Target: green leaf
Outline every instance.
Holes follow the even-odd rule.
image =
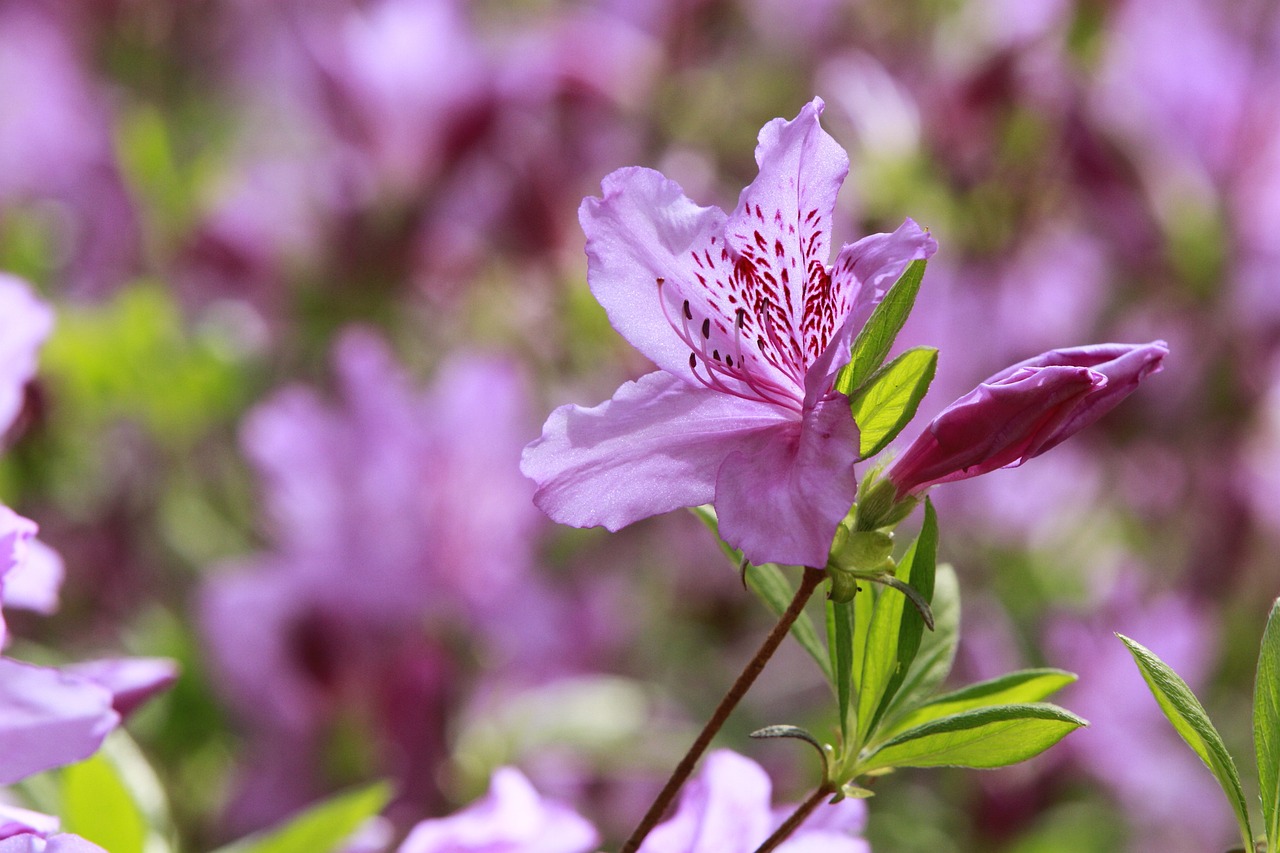
[[[1118,638],[1127,646],[1162,711],[1174,728],[1213,773],[1234,809],[1246,848],[1252,847],[1252,831],[1249,823],[1247,802],[1244,796],[1235,764],[1203,707],[1186,683],[1171,668],[1145,647],[1130,638],[1117,634]]]
[[[830,663],[835,675],[834,683],[839,709],[839,718],[842,738],[848,740],[849,709],[852,684],[854,645],[854,601],[840,602],[828,600],[826,604],[826,620]]]
[[[744,578],[748,587],[778,618],[787,610],[796,592],[780,568],[773,564],[752,564],[745,569]],[[814,660],[829,683],[835,686],[835,679],[827,653],[819,639],[811,617],[803,611],[791,626],[790,633]],[[718,522],[713,509],[702,505],[691,510],[713,534],[722,551],[735,569],[743,565],[741,554],[718,535]]]
[[[1266,835],[1269,850],[1280,850],[1280,598],[1273,605],[1263,636],[1257,667],[1254,694],[1253,728]]]
[[[929,388],[936,371],[938,350],[928,347],[917,347],[903,353],[875,373],[850,400],[850,408],[860,432],[860,457],[867,458],[879,453],[914,418],[921,400]]]
[[[215,853],[333,853],[367,820],[381,812],[391,798],[391,787],[385,783],[376,783],[333,796],[291,818],[281,826],[251,835],[232,844],[218,849]]]
[[[958,643],[960,616],[959,584],[953,568],[944,564],[936,568],[935,586],[931,608],[934,614],[935,630],[923,635],[919,651],[889,707],[881,717],[892,728],[892,722],[928,701],[950,672]]]
[[[1038,702],[1076,680],[1076,674],[1056,669],[1042,668],[1023,670],[968,686],[929,701],[897,722],[890,735],[922,725],[929,721],[975,709],[999,705]]]
[[[161,786],[147,762],[130,739],[122,732],[115,732],[105,743],[100,751],[85,761],[64,768],[59,775],[60,814],[64,830],[81,836],[114,853],[139,853],[172,850],[164,836],[168,829],[167,811]]]
[[[924,622],[920,612],[900,590],[886,591],[877,596],[869,634],[867,638],[867,656],[864,662],[858,697],[858,735],[861,743],[869,736],[896,694],[917,654],[924,629]],[[927,603],[934,593],[938,531],[936,514],[930,502],[926,501],[925,520],[920,534],[910,547],[898,567],[897,580],[914,588]]]
[[[837,376],[836,389],[852,397],[882,364],[914,305],[926,267],[926,260],[915,260],[910,263],[876,308],[852,345],[850,362]]]
[[[975,709],[937,719],[903,732],[887,742],[859,763],[859,773],[894,767],[919,767],[954,766],[983,769],[1001,767],[1020,762],[1039,754],[1088,722],[1057,706],[1039,703],[1025,703]]]

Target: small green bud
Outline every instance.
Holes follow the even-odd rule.
[[[828,566],[828,572],[831,582],[831,586],[828,598],[837,603],[846,603],[852,600],[860,589],[857,582],[857,578],[847,572]]]

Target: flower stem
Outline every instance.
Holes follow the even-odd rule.
[[[789,606],[725,695],[700,733],[679,763],[638,826],[620,849],[620,853],[634,853],[667,810],[682,786],[691,774],[697,762],[728,717],[759,675],[784,638],[814,592],[826,576],[825,570],[806,567],[800,584]]]
[[[835,792],[829,783],[824,783],[792,813],[782,825],[756,849],[755,853],[769,853],[790,837],[823,801]]]

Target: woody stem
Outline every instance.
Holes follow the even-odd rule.
[[[790,837],[823,801],[835,792],[829,783],[824,783],[790,815],[784,823],[762,844],[757,849],[754,853],[769,853]]]
[[[620,853],[634,853],[668,809],[711,741],[763,669],[784,638],[814,592],[826,576],[825,569],[805,568],[800,584],[789,606],[720,702],[710,718],[677,766],[637,827],[620,849]]]

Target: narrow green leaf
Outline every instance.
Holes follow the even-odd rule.
[[[854,654],[854,602],[836,602],[828,599],[826,605],[829,660],[835,675],[834,683],[839,709],[839,718],[842,738],[847,741]]]
[[[1269,850],[1280,850],[1280,598],[1273,605],[1262,639],[1256,674],[1254,694],[1253,728],[1266,835]]]
[[[860,457],[867,458],[878,453],[894,439],[916,414],[920,402],[930,386],[936,371],[938,350],[927,347],[917,347],[903,353],[875,373],[850,400],[851,411],[860,431]]]
[[[1252,846],[1252,832],[1249,821],[1247,803],[1242,790],[1236,766],[1205,710],[1186,683],[1167,665],[1148,649],[1130,638],[1117,634],[1118,638],[1127,646],[1162,711],[1177,732],[1213,773],[1234,809],[1246,848]]]
[[[899,589],[878,595],[870,633],[867,639],[869,645],[858,701],[858,733],[861,740],[868,737],[892,702],[919,650],[925,624],[920,612]],[[910,585],[927,604],[932,598],[935,584],[938,531],[937,518],[930,501],[926,500],[925,519],[920,533],[898,566],[897,578],[901,583]]]
[[[376,783],[333,796],[293,817],[282,825],[247,837],[230,845],[218,849],[215,853],[333,853],[367,820],[381,812],[391,798],[391,787],[385,783]]]
[[[960,616],[959,584],[953,568],[944,564],[936,568],[935,586],[931,608],[934,614],[935,630],[923,635],[919,651],[890,705],[881,718],[892,728],[893,721],[929,701],[950,672],[958,643]]]
[[[934,720],[901,733],[862,760],[858,769],[860,773],[891,767],[956,766],[974,768],[996,768],[1020,762],[1036,755],[1058,742],[1072,731],[1086,725],[1086,721],[1057,706],[1039,703],[1025,703],[975,709]]]
[[[1038,702],[1076,680],[1076,675],[1062,670],[1047,668],[1023,670],[971,685],[929,701],[894,724],[890,736],[933,720],[979,708],[999,705]]]
[[[779,618],[787,609],[795,594],[795,590],[779,567],[773,564],[751,564],[746,568],[745,577],[747,587]],[[790,634],[814,660],[829,683],[835,685],[834,673],[826,651],[822,645],[811,617],[807,612],[800,614],[791,627]],[[719,546],[736,572],[742,564],[742,554],[721,539],[718,533],[718,522],[714,512],[710,507],[692,507],[692,511],[714,535]]]
[[[926,260],[915,260],[910,263],[876,308],[852,345],[850,362],[837,376],[836,389],[852,397],[882,364],[914,305],[926,267]]]
[[[860,694],[868,649],[868,641],[877,600],[877,596],[869,584],[861,583],[859,592],[850,603],[853,608],[853,656],[851,672],[852,688],[855,695]],[[857,711],[855,703],[853,710]]]

